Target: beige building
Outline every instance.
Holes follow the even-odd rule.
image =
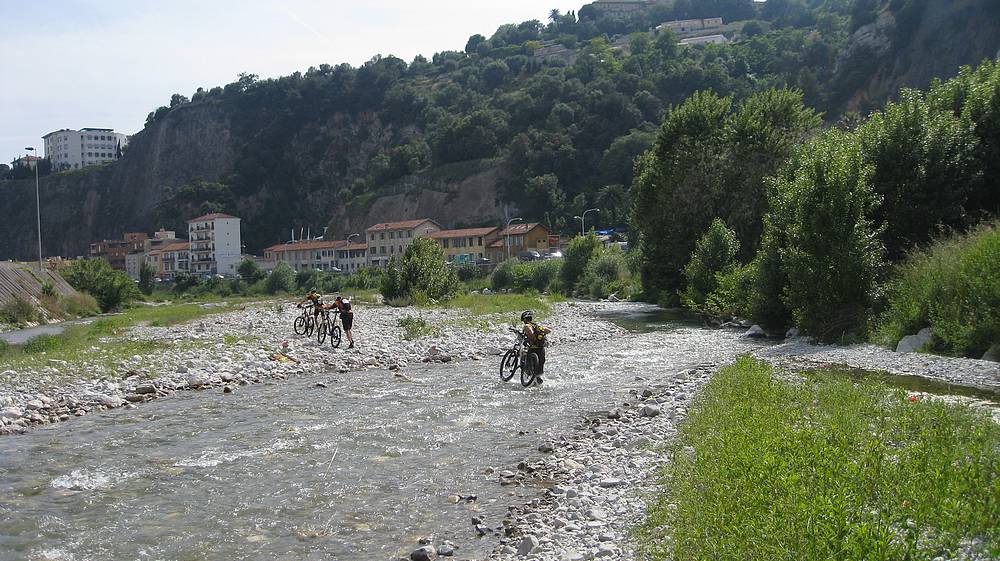
[[[190,272],[190,248],[191,244],[188,242],[178,242],[164,246],[160,251],[159,263],[161,270],[161,278],[168,279],[173,279],[179,274],[185,274]]]
[[[690,33],[710,29],[718,28],[723,26],[723,18],[719,17],[711,18],[680,20],[665,22],[656,27],[656,31],[669,30],[676,34]]]
[[[368,245],[363,243],[354,243],[337,248],[337,260],[338,266],[344,273],[351,274],[356,272],[360,269],[368,266]]]
[[[442,246],[445,258],[448,262],[458,264],[476,264],[488,256],[488,246],[499,238],[500,229],[495,227],[486,227],[484,228],[477,228],[453,230],[443,230],[429,234],[429,237],[437,241]]]
[[[308,270],[335,271],[341,268],[337,266],[337,249],[346,246],[348,242],[341,240],[315,240],[311,241],[300,241],[274,245],[263,250],[265,261],[276,264],[280,262],[286,263],[296,271]],[[272,264],[269,268],[273,268]]]
[[[718,34],[714,35],[692,37],[680,40],[679,44],[684,45],[718,44],[724,44],[730,42],[724,35]]]
[[[489,258],[495,265],[504,261],[509,257],[526,257],[532,252],[536,252],[542,256],[550,252],[549,237],[550,233],[546,227],[539,223],[519,223],[513,224],[498,233],[498,239],[489,245]]]
[[[366,232],[369,265],[376,267],[386,267],[392,257],[401,256],[407,247],[412,244],[414,239],[427,236],[442,229],[438,223],[429,219],[419,219],[415,220],[377,224],[368,228]]]
[[[597,0],[591,4],[595,9],[603,15],[616,16],[622,16],[642,11],[648,8],[651,4],[651,0]]]

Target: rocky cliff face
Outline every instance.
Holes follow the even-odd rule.
[[[905,14],[895,13],[888,7],[882,11],[876,21],[857,30],[840,59],[837,71],[848,82],[853,82],[849,76],[855,71],[859,71],[859,82],[848,84],[854,91],[844,109],[863,113],[876,109],[887,99],[895,98],[902,87],[926,89],[935,78],[946,79],[955,76],[962,65],[977,65],[984,60],[1000,56],[1000,11],[995,0],[924,1],[919,16],[908,20]]]
[[[91,242],[104,238],[118,238],[127,230],[150,231],[154,228],[153,213],[165,186],[182,184],[197,178],[216,179],[222,175],[232,160],[234,149],[226,115],[210,104],[193,105],[168,114],[164,119],[136,136],[124,158],[114,164],[41,177],[40,188],[43,250],[48,255],[85,256]],[[35,250],[35,180],[0,183],[0,241],[0,258],[30,259]]]

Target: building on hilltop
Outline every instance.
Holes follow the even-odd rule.
[[[190,243],[190,273],[201,276],[214,275],[235,276],[241,260],[242,250],[240,218],[222,213],[213,213],[188,220],[188,239]]]
[[[665,22],[656,27],[656,31],[669,30],[676,34],[680,34],[718,28],[724,26],[723,18],[719,17],[710,18],[679,20]]]
[[[397,222],[382,223],[371,226],[366,231],[369,265],[377,267],[386,267],[392,257],[402,255],[415,238],[427,236],[443,229],[438,223],[429,218]]]
[[[38,156],[26,155],[13,161],[13,167],[25,167],[29,169],[34,170],[36,166],[43,158]]]
[[[590,5],[602,15],[615,16],[622,16],[627,15],[645,10],[651,6],[652,0],[597,0]]]
[[[443,230],[432,233],[427,236],[438,242],[442,247],[446,261],[457,264],[478,264],[488,257],[488,246],[499,238],[500,229],[495,227],[486,227],[482,228],[476,228],[453,230]]]
[[[679,44],[682,45],[718,44],[724,44],[730,42],[724,35],[718,34],[704,36],[692,37],[680,40]]]
[[[58,171],[83,168],[92,165],[101,164],[114,161],[120,158],[123,150],[128,146],[130,136],[105,128],[84,128],[80,130],[62,129],[49,133],[43,137],[45,152],[45,156],[50,159],[53,171]]]
[[[568,65],[574,64],[577,57],[575,50],[569,48],[554,40],[547,40],[541,42],[539,47],[532,54],[534,60],[541,62],[549,60],[560,60],[564,62]]]

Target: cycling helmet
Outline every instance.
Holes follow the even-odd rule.
[[[527,310],[521,313],[521,320],[524,322],[531,322],[533,319],[533,313],[531,310]]]

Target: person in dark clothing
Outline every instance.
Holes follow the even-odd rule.
[[[536,380],[540,385],[543,381],[542,376],[546,359],[545,350],[547,335],[552,331],[534,322],[532,311],[528,310],[521,313],[521,319],[524,324],[523,333],[528,343],[529,347],[528,352],[534,354],[538,360],[538,370],[536,374]]]

